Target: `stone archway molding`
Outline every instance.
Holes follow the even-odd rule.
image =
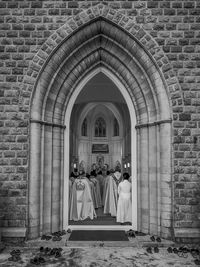
[[[32,97],[30,105],[31,114],[30,139],[30,167],[29,190],[29,237],[36,237],[45,232],[55,231],[66,225],[67,217],[67,199],[64,195],[68,187],[66,178],[70,167],[65,163],[69,161],[69,124],[71,111],[75,100],[84,83],[90,80],[91,74],[96,70],[104,70],[122,92],[128,106],[131,117],[132,149],[132,173],[134,177],[135,187],[134,195],[139,199],[138,208],[135,213],[133,225],[138,226],[139,230],[150,233],[160,234],[164,236],[170,236],[171,232],[171,167],[171,114],[170,101],[174,94],[178,94],[179,86],[167,57],[149,34],[142,29],[135,21],[101,4],[91,8],[70,19],[49,38],[34,57],[25,77],[23,90],[32,92]],[[135,128],[137,124],[137,137]],[[137,158],[136,150],[132,147],[137,147]],[[163,195],[164,189],[167,195]]]
[[[121,12],[108,7],[102,4],[98,4],[98,5],[83,11],[79,14],[75,16],[69,18],[66,23],[52,34],[42,46],[36,54],[33,59],[30,65],[24,78],[23,82],[25,86],[22,90],[27,90],[29,86],[34,87],[32,91],[32,99],[40,76],[49,60],[63,42],[68,38],[81,27],[91,21],[101,17],[117,25],[126,32],[133,37],[135,41],[139,43],[143,48],[147,54],[149,54],[156,64],[154,65],[159,66],[158,72],[161,73],[161,77],[165,77],[163,81],[168,89],[168,96],[170,100],[172,94],[180,90],[180,87],[172,66],[170,62],[161,47],[160,48],[151,35],[148,34],[141,26],[136,23],[134,19],[128,17]]]

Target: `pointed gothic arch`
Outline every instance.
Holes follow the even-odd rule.
[[[120,13],[100,4],[70,19],[49,38],[35,56],[25,77],[23,90],[32,92],[31,102],[30,151],[29,205],[29,237],[36,237],[43,233],[56,231],[64,226],[66,210],[63,201],[63,190],[67,173],[64,169],[64,157],[68,140],[64,144],[63,140],[68,138],[69,116],[67,111],[71,112],[73,103],[70,99],[75,99],[82,86],[91,78],[95,71],[104,71],[117,85],[122,92],[129,107],[129,112],[135,114],[135,124],[132,120],[132,128],[137,127],[137,164],[138,174],[135,178],[138,182],[137,192],[139,205],[137,210],[138,218],[138,229],[148,233],[157,234],[171,238],[172,224],[171,193],[171,104],[170,100],[172,95],[179,90],[178,83],[173,74],[172,67],[164,53],[151,36],[132,20]]]
[[[98,105],[102,105],[110,110],[114,115],[117,119],[117,120],[119,123],[119,124],[123,125],[123,123],[121,115],[116,107],[116,106],[111,103],[105,103],[107,102],[103,103],[102,102],[98,103],[88,103],[83,109],[80,115],[79,124],[79,126],[77,126],[78,130],[79,133],[80,131],[80,125],[82,125],[84,119],[90,111],[96,107]],[[120,131],[120,135],[122,135],[122,131]],[[103,69],[99,70],[97,71],[103,71]]]

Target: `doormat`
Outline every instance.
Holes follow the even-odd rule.
[[[125,233],[125,231],[117,231],[109,230],[111,231],[105,230],[73,230],[69,238],[69,241],[130,241]]]

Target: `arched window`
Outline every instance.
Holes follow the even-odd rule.
[[[87,119],[85,118],[82,124],[81,131],[81,135],[83,136],[87,136]]]
[[[113,131],[113,135],[115,136],[119,136],[119,126],[118,122],[116,118],[114,118]]]
[[[95,123],[95,137],[105,137],[106,135],[106,124],[104,119],[100,117],[100,118],[97,119]]]

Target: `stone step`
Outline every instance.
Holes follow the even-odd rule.
[[[150,240],[150,236],[149,235],[141,236],[136,236],[135,238],[129,237],[129,241],[73,241],[69,240],[70,234],[68,233],[65,235],[61,237],[63,238],[59,241],[45,240],[41,240],[41,238],[38,238],[34,240],[30,240],[24,243],[23,247],[29,248],[31,247],[37,249],[43,246],[44,247],[52,247],[50,248],[57,247],[96,247],[127,247],[147,247],[149,246],[154,247],[156,246],[161,247],[165,247],[174,246],[175,244],[174,242],[169,240],[163,239],[161,239],[161,242],[154,242]]]
[[[65,245],[68,247],[78,247],[76,248],[85,247],[133,247],[137,245],[127,241],[95,241],[67,241]]]
[[[163,240],[160,242],[145,241],[136,237],[128,241],[71,241],[67,240],[65,245],[69,247],[93,247],[97,246],[102,247],[150,247],[166,247],[173,246],[176,244],[172,241],[168,240]]]

